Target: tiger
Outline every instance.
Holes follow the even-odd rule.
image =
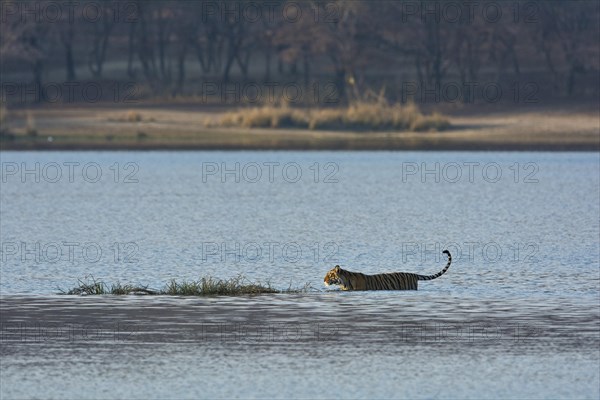
[[[368,275],[361,273],[348,271],[341,268],[337,265],[327,273],[324,279],[325,286],[336,285],[340,285],[342,290],[348,290],[352,291],[363,290],[418,290],[418,281],[423,281],[435,279],[444,274],[450,267],[452,260],[451,254],[447,249],[442,252],[447,255],[448,260],[445,268],[436,274],[427,276],[418,274],[401,272],[391,273],[384,273],[372,275]]]

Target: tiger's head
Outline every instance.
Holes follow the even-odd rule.
[[[328,271],[324,279],[325,286],[335,285],[339,285],[341,290],[366,290],[367,284],[366,280],[366,276],[360,273],[351,272],[343,269],[337,264],[334,268]]]
[[[340,275],[342,270],[338,264],[334,268],[327,272],[324,279],[324,283],[326,286],[335,285],[342,285],[343,283],[342,279]]]

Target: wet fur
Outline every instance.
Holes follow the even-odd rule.
[[[418,274],[401,272],[393,273],[385,273],[373,275],[368,275],[361,273],[348,271],[341,268],[337,265],[327,273],[324,279],[325,285],[340,285],[342,290],[418,290],[418,280],[430,280],[435,279],[442,275],[447,271],[451,264],[452,259],[449,251],[445,250],[443,253],[447,255],[448,259],[447,264],[443,270],[436,274],[427,276]]]

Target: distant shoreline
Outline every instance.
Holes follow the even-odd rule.
[[[369,146],[353,147],[350,142],[348,147],[340,146],[321,146],[317,147],[301,146],[272,146],[232,145],[228,146],[218,145],[187,145],[183,144],[177,145],[106,145],[94,144],[86,145],[82,144],[44,145],[39,144],[31,145],[24,144],[10,145],[3,143],[0,147],[0,152],[5,151],[94,151],[217,151],[342,151],[469,151],[478,151],[551,152],[600,152],[600,146],[596,144],[573,144],[569,145],[549,143],[508,143],[504,144],[478,143],[469,142],[465,143],[437,143],[435,147],[425,144],[386,146]]]
[[[3,135],[0,141],[0,151],[257,151],[313,151],[317,150],[330,151],[553,151],[600,152],[600,115],[589,105],[564,104],[557,107],[513,108],[494,107],[484,108],[468,108],[441,111],[449,117],[451,129],[440,132],[362,132],[267,128],[226,128],[210,126],[206,121],[213,121],[226,109],[200,108],[191,111],[188,107],[168,104],[126,108],[113,106],[103,107],[42,107],[29,110],[21,109],[8,110],[8,119],[2,124],[9,133]]]

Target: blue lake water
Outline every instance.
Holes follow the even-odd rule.
[[[401,152],[2,152],[0,203],[2,347],[2,397],[155,398],[260,398],[269,397],[318,398],[508,398],[597,398],[600,388],[600,244],[600,161],[598,153]],[[307,294],[195,299],[172,297],[91,297],[57,296],[58,289],[75,287],[78,279],[91,276],[108,283],[138,283],[159,289],[171,279],[190,280],[208,275],[226,278],[240,275],[280,288],[312,286]],[[445,275],[431,282],[421,282],[417,292],[341,292],[323,286],[323,275],[335,265],[367,273],[401,271],[434,274],[445,266],[444,248],[453,252],[453,264]]]

